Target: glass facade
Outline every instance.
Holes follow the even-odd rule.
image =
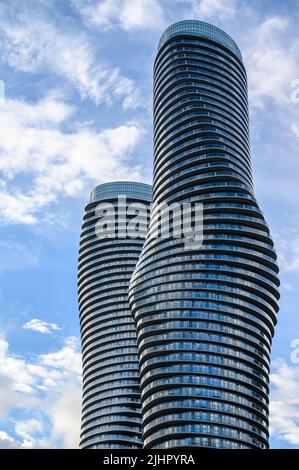
[[[237,45],[233,39],[226,33],[213,25],[201,21],[193,20],[183,20],[172,25],[167,28],[163,34],[160,40],[158,48],[159,49],[170,39],[173,37],[182,36],[190,36],[209,39],[215,42],[223,45],[229,49],[233,52],[242,60],[241,53]]]
[[[112,199],[116,200],[120,194],[120,196],[125,195],[131,201],[143,201],[147,202],[151,200],[152,196],[152,187],[146,184],[126,181],[121,181],[115,182],[104,183],[95,187],[91,193],[90,202],[98,202]]]
[[[154,209],[151,216],[150,229],[157,224],[159,215],[154,206],[165,203],[203,203],[204,240],[202,248],[197,250],[186,247],[182,239],[167,239],[147,237],[130,283],[129,301],[136,327],[141,381],[142,421],[144,447],[164,449],[175,447],[268,448],[268,395],[270,350],[278,309],[278,269],[272,240],[262,212],[254,195],[250,153],[246,72],[238,46],[227,34],[215,27],[199,21],[183,21],[169,27],[162,36],[154,67],[154,176],[153,197]]]
[[[148,222],[152,191],[151,186],[142,183],[122,182],[100,184],[92,191],[90,201],[86,206],[82,227],[79,254],[78,279],[78,291],[83,359],[83,394],[81,440],[81,448],[142,448],[141,426],[140,383],[136,339],[136,331],[128,304],[128,287],[130,278],[142,248],[147,227],[140,237],[133,239],[129,237],[118,238],[118,227],[128,224],[133,216],[126,213],[130,203],[141,203],[146,205]],[[115,236],[103,238],[97,236],[97,224],[101,214],[97,212],[98,204],[111,203],[115,211],[116,228]]]

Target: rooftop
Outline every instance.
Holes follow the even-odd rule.
[[[106,199],[116,199],[120,196],[126,196],[127,198],[138,199],[143,199],[151,202],[152,196],[152,186],[148,184],[136,182],[126,181],[117,181],[115,182],[104,183],[97,186],[92,190],[90,198],[90,202],[98,201]]]
[[[242,61],[242,56],[239,48],[234,40],[226,33],[219,28],[211,24],[204,22],[196,20],[184,20],[173,24],[166,29],[162,35],[158,46],[158,50],[170,39],[176,36],[194,36],[209,39],[220,44],[230,50]]]

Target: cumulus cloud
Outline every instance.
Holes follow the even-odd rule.
[[[256,106],[262,106],[267,99],[277,104],[290,104],[291,84],[292,80],[297,76],[299,61],[299,53],[296,38],[290,40],[288,36],[288,30],[290,26],[290,19],[286,17],[273,16],[263,20],[256,26],[250,28],[248,38],[247,45],[244,49],[244,56],[249,78],[249,87],[251,103]]]
[[[79,443],[79,432],[81,416],[81,392],[79,388],[73,384],[68,384],[64,389],[58,400],[53,405],[50,411],[52,419],[52,424],[51,439],[54,441],[61,440],[63,444],[63,448],[77,448]]]
[[[101,28],[102,31],[108,31],[114,28],[119,28],[128,31],[138,29],[162,29],[165,25],[164,13],[163,8],[160,2],[156,0],[104,0],[100,1],[80,0],[72,0],[72,4],[81,14],[85,23],[89,26]]]
[[[279,360],[272,364],[274,370],[271,375],[272,389],[270,399],[270,430],[271,434],[283,440],[292,446],[298,447],[299,443],[299,366],[289,365],[283,360]]]
[[[0,32],[1,60],[18,71],[33,73],[49,71],[69,81],[80,93],[83,98],[89,98],[98,104],[104,101],[110,104],[113,100],[122,99],[125,107],[135,107],[139,105],[139,92],[134,81],[122,75],[118,68],[109,66],[98,57],[90,40],[84,33],[77,30],[72,30],[66,26],[64,20],[64,28],[52,21],[53,17],[41,13],[36,4],[32,6],[30,2],[21,8],[18,1],[13,0],[8,4],[0,4]]]
[[[0,448],[3,449],[15,449],[20,447],[19,442],[18,442],[11,436],[4,431],[1,431],[0,429]]]
[[[22,447],[25,448],[33,448],[35,444],[35,436],[36,434],[40,434],[43,430],[43,424],[39,421],[35,419],[30,419],[26,420],[20,421],[16,423],[15,430],[16,434],[22,438]]]
[[[81,369],[81,358],[77,351],[78,345],[78,341],[76,337],[68,337],[65,341],[63,348],[57,352],[45,354],[40,356],[39,359],[42,364],[46,366],[50,366],[52,368],[66,370],[70,373],[74,374],[79,376]]]
[[[65,338],[65,344],[56,352],[37,356],[34,360],[28,361],[21,357],[15,357],[9,351],[9,346],[6,340],[0,338],[0,422],[5,418],[5,423],[14,422],[14,432],[0,431],[0,441],[3,447],[15,448],[20,447],[27,448],[50,447],[78,447],[79,441],[81,402],[81,355],[79,349],[79,341],[73,337]],[[22,412],[22,420],[14,417],[16,412]]]
[[[7,100],[0,105],[0,125],[2,138],[0,144],[0,170],[3,176],[0,180],[0,222],[5,223],[18,222],[32,225],[38,221],[37,215],[40,210],[60,197],[76,197],[93,184],[117,178],[124,179],[139,177],[139,168],[128,168],[127,160],[142,134],[141,129],[135,124],[125,124],[115,128],[102,130],[98,133],[87,127],[81,127],[72,131],[65,131],[69,118],[75,114],[75,110],[56,96],[51,94],[32,104],[18,100]]]
[[[60,330],[61,328],[58,324],[54,323],[50,323],[42,320],[36,319],[32,319],[24,324],[23,327],[25,329],[32,330],[40,333],[47,334],[51,334],[55,331]]]

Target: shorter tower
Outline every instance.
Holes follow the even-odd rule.
[[[81,441],[81,448],[142,448],[141,427],[140,384],[135,327],[128,304],[128,285],[143,245],[150,214],[150,205],[152,193],[150,185],[132,182],[114,182],[99,185],[92,191],[90,201],[85,208],[80,242],[78,272],[78,293],[83,360],[83,391]],[[145,209],[144,225],[140,227],[137,235],[127,230],[136,215],[136,204]]]

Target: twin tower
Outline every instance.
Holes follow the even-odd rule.
[[[278,269],[272,240],[262,212],[254,196],[250,158],[246,72],[238,46],[226,33],[214,26],[198,21],[181,21],[167,28],[160,41],[154,67],[154,172],[153,187],[142,183],[115,182],[99,185],[92,192],[90,202],[86,205],[80,244],[78,285],[83,357],[83,394],[81,448],[155,448],[202,447],[240,449],[268,447],[269,364],[271,344],[278,308]],[[189,225],[202,224],[202,243],[197,246],[186,242],[186,238],[174,235],[183,222],[172,210],[167,235],[151,236],[161,221],[161,205],[179,208],[189,207]],[[143,222],[136,222],[136,214],[143,212]],[[198,213],[194,206],[203,208]]]

